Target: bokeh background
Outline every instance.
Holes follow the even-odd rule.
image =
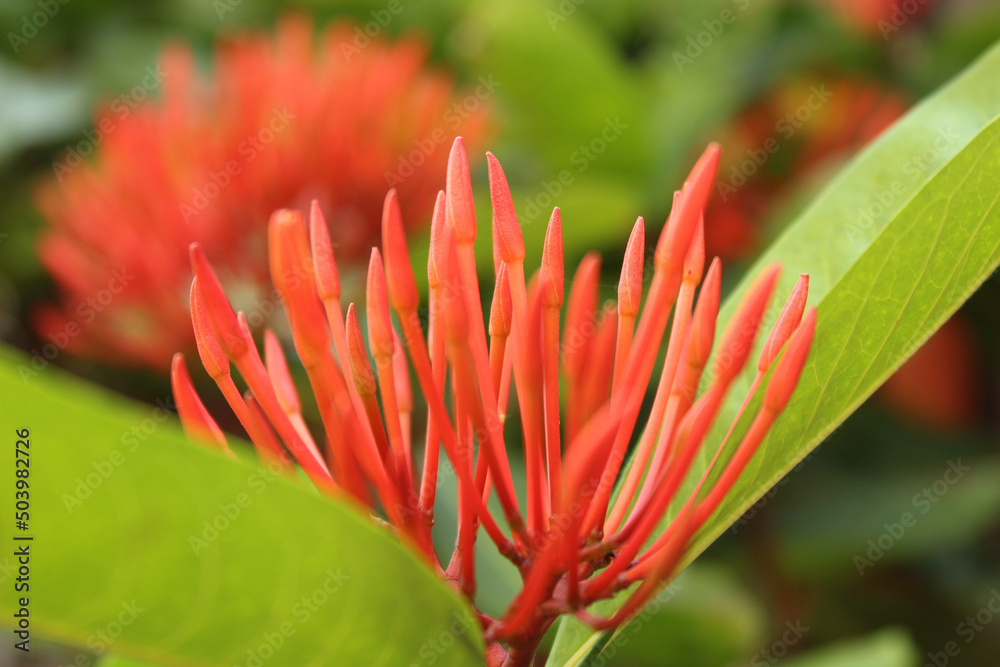
[[[60,299],[61,287],[39,259],[39,239],[49,226],[38,207],[40,191],[57,176],[58,163],[95,128],[94,110],[121,98],[150,105],[163,91],[141,84],[168,44],[189,43],[200,71],[212,71],[216,46],[248,31],[269,33],[289,13],[309,16],[317,28],[348,19],[374,39],[390,43],[407,36],[425,44],[430,67],[453,75],[468,113],[484,119],[471,152],[476,188],[485,193],[485,148],[505,163],[533,262],[553,203],[562,207],[568,267],[593,247],[603,252],[606,289],[612,292],[625,240],[637,213],[657,232],[668,210],[670,194],[707,141],[718,140],[725,150],[719,183],[705,219],[707,251],[726,260],[729,285],[848,159],[922,98],[960,71],[1000,37],[1000,4],[992,0],[587,0],[279,2],[260,0],[67,0],[4,0],[0,9],[0,338],[30,353],[49,341],[41,312]],[[990,667],[1000,664],[1000,619],[988,607],[1000,608],[1000,287],[994,277],[852,418],[744,517],[670,590],[667,601],[614,644],[607,664],[641,666],[822,665],[948,665]],[[117,354],[111,338],[105,356],[61,352],[51,362],[136,399],[150,401],[169,392],[163,369]],[[19,663],[4,642],[0,664],[59,664],[78,654],[52,646]],[[906,511],[915,514],[917,524],[902,531],[895,526]],[[941,652],[952,640],[962,648],[956,657]],[[504,573],[485,590],[504,588]]]

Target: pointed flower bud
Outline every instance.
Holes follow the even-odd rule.
[[[220,345],[215,333],[210,324],[201,298],[197,276],[192,281],[190,293],[190,305],[192,321],[198,350],[202,364],[210,376],[215,380],[230,374],[230,364],[225,352]]]
[[[446,203],[444,191],[439,191],[437,197],[433,211],[430,235],[428,261],[428,283],[431,288],[435,288],[441,285],[443,280],[442,273],[444,258],[444,238],[447,231],[445,216]]]
[[[706,148],[692,169],[685,185],[691,185],[691,204],[694,210],[701,211],[706,207],[717,175],[721,154],[721,146],[715,142],[711,142]]]
[[[197,242],[190,245],[190,253],[193,272],[198,281],[197,288],[200,294],[200,299],[208,316],[208,322],[216,334],[217,341],[230,359],[238,358],[246,352],[246,347],[238,328],[235,312],[224,291],[201,246]]]
[[[354,306],[352,302],[348,307],[346,318],[346,330],[351,362],[352,378],[360,396],[374,396],[377,390],[376,380],[370,362]]]
[[[491,199],[493,208],[493,223],[495,237],[498,243],[499,255],[505,263],[515,263],[524,259],[525,252],[522,232],[515,211],[508,183],[502,168],[499,162],[492,153],[487,153]]]
[[[717,316],[719,308],[721,284],[721,261],[716,257],[711,263],[702,285],[692,319],[690,334],[690,364],[698,368],[703,368],[707,362],[714,342]]]
[[[472,192],[471,178],[468,161],[462,137],[456,137],[453,143],[449,157],[447,169],[446,189],[447,205],[446,209],[448,226],[454,230],[456,240],[460,243],[470,243],[476,240],[476,220]]]
[[[797,385],[810,350],[815,333],[816,321],[816,308],[810,308],[788,342],[786,350],[777,363],[765,395],[765,407],[776,413],[784,409]]]
[[[564,284],[565,280],[562,229],[560,209],[556,207],[552,212],[546,234],[542,257],[541,274],[541,296],[543,306],[547,308],[561,308],[564,300]]]
[[[681,190],[674,190],[674,196],[670,204],[670,212],[667,216],[667,220],[660,231],[660,235],[656,240],[656,247],[653,252],[653,260],[658,270],[663,271],[671,262],[671,230],[675,225],[674,221],[680,209],[681,194]]]
[[[384,268],[380,253],[377,248],[373,248],[369,265],[366,291],[368,334],[373,356],[377,359],[390,358],[394,351],[394,336],[386,289]]]
[[[705,253],[704,228],[703,216],[699,216],[698,222],[696,226],[694,236],[689,247],[688,253],[685,259],[683,271],[683,280],[688,283],[694,285],[701,281],[704,267]]]
[[[301,407],[297,392],[294,385],[281,344],[272,331],[269,329],[264,332],[265,356],[265,365],[274,388],[279,403],[284,411],[288,414],[296,414],[301,412]]]
[[[489,327],[490,336],[494,338],[507,338],[511,333],[513,312],[512,299],[506,265],[501,263],[497,274],[490,314]]]
[[[171,384],[179,417],[185,432],[189,438],[213,444],[223,449],[228,449],[226,439],[221,430],[206,409],[193,386],[185,364],[183,354],[177,352],[173,358],[171,368]]]
[[[274,212],[269,224],[270,262],[272,280],[289,313],[293,333],[297,346],[304,346],[300,352],[308,350],[310,355],[317,355],[328,346],[330,337],[326,316],[318,294],[304,218],[300,212],[284,209]]]
[[[419,297],[405,236],[398,197],[394,189],[387,194],[384,205],[382,223],[382,242],[385,261],[386,279],[389,297],[393,307],[397,312],[408,313],[416,311],[419,304]]]
[[[317,201],[313,199],[310,210],[310,231],[311,247],[318,293],[322,300],[339,300],[341,293],[341,288],[338,270],[329,236],[329,231],[321,209]]]
[[[705,151],[690,173],[679,195],[675,194],[674,202],[671,213],[657,248],[657,261],[668,276],[673,276],[683,268],[682,264],[687,255],[691,242],[708,201],[718,168],[721,150],[718,144],[712,143]]]
[[[618,310],[621,317],[634,318],[638,315],[642,296],[645,246],[644,241],[644,223],[643,218],[639,217],[633,227],[626,249],[618,287]]]
[[[763,371],[770,367],[779,352],[800,322],[804,311],[808,292],[809,277],[805,274],[801,274],[777,319],[765,343],[758,361],[758,370]]]

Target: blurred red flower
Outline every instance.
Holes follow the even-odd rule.
[[[206,78],[196,76],[191,49],[184,45],[168,47],[141,85],[98,110],[92,132],[53,165],[55,176],[39,187],[35,200],[49,223],[39,242],[40,259],[58,283],[61,304],[36,310],[33,324],[46,341],[70,352],[124,365],[140,365],[166,370],[175,351],[193,349],[194,341],[186,295],[191,276],[187,253],[190,243],[198,241],[254,326],[267,322],[278,301],[269,285],[265,233],[270,212],[281,207],[301,207],[314,198],[329,212],[330,236],[344,265],[356,259],[363,268],[369,247],[378,243],[382,198],[387,188],[395,187],[410,226],[427,224],[453,138],[460,134],[476,146],[487,131],[491,83],[482,81],[459,98],[450,75],[426,69],[427,48],[420,40],[410,37],[392,45],[367,37],[348,24],[333,24],[315,41],[310,21],[291,16],[280,22],[275,36],[243,33],[216,47],[214,73]],[[145,101],[160,87],[160,102]]]
[[[976,424],[979,418],[982,401],[982,352],[967,321],[958,315],[944,324],[878,391],[884,404],[904,418],[919,426],[941,432],[966,429]]]
[[[859,31],[870,33],[878,33],[887,40],[891,34],[904,27],[911,19],[924,13],[930,7],[935,4],[937,0],[819,0],[820,4],[828,6],[838,14],[843,21]]]
[[[727,259],[747,257],[758,251],[761,232],[757,222],[771,217],[776,206],[822,168],[853,155],[901,116],[908,106],[903,97],[879,84],[852,79],[827,79],[811,78],[780,83],[738,116],[721,142],[725,149],[719,180],[706,217],[706,252]]]

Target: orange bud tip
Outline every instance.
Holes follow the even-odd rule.
[[[318,202],[313,199],[310,209],[310,219],[309,224],[312,256],[315,268],[316,284],[319,295],[324,300],[339,300],[341,293],[341,287],[338,272],[326,222]]]
[[[469,164],[462,137],[458,136],[454,140],[448,160],[446,178],[446,194],[447,200],[446,217],[448,225],[455,231],[456,240],[461,243],[470,243],[475,241],[476,235],[476,223]]]
[[[683,271],[683,277],[684,281],[694,285],[701,281],[704,268],[705,252],[704,229],[704,222],[703,215],[700,215],[685,260]]]
[[[589,295],[588,300],[591,304],[591,310],[596,310],[597,291],[600,275],[602,259],[600,254],[595,251],[591,251],[584,255],[578,265],[571,285],[569,299],[572,303],[575,298],[584,299],[584,295]]]
[[[506,263],[515,263],[523,260],[525,253],[523,237],[514,207],[508,183],[502,168],[499,162],[492,153],[487,153],[490,190],[493,213],[494,239],[498,246],[496,250],[501,259]]]
[[[704,209],[708,202],[718,171],[721,155],[721,146],[716,142],[710,142],[694,166],[685,184],[691,187],[692,204],[696,210],[700,211]]]
[[[693,315],[690,336],[690,364],[698,368],[703,368],[707,362],[714,342],[716,323],[719,308],[721,287],[721,261],[716,257],[710,265],[700,290],[697,304]]]
[[[642,292],[645,248],[644,239],[644,219],[640,216],[634,225],[626,249],[618,289],[618,312],[621,317],[635,318],[638,314],[640,306]]]
[[[384,267],[381,256],[377,248],[373,248],[371,255],[368,272],[366,295],[366,306],[369,342],[371,346],[373,355],[376,359],[391,358],[394,351],[394,334],[391,323],[391,318],[386,288]]]
[[[326,348],[329,342],[329,333],[327,319],[317,289],[305,220],[301,212],[288,209],[279,209],[272,214],[268,229],[270,269],[273,284],[285,302],[296,343],[301,355],[304,350],[316,353]]]
[[[199,293],[199,298],[204,307],[208,321],[215,333],[218,342],[229,358],[236,359],[246,352],[245,342],[239,332],[236,314],[225,293],[200,244],[192,243],[190,247],[190,255]]]
[[[673,193],[671,208],[666,222],[658,238],[654,253],[654,261],[658,267],[666,266],[671,256],[671,237],[672,229],[675,225],[675,220],[679,212],[682,194],[683,193],[678,190]]]
[[[269,329],[264,332],[265,365],[281,407],[288,414],[294,414],[302,412],[298,397],[281,344],[276,335]]]
[[[442,270],[445,252],[444,241],[446,233],[446,222],[445,217],[446,201],[444,191],[439,191],[435,203],[432,216],[430,234],[428,264],[428,283],[431,288],[436,288],[442,284]]]
[[[269,237],[269,245],[268,250],[272,281],[277,289],[283,292],[288,291],[287,283],[294,279],[298,281],[301,269],[293,263],[297,260],[303,259],[296,256],[301,249],[297,245],[300,240],[297,232],[303,232],[304,239],[304,229],[299,226],[305,224],[300,212],[287,209],[278,209],[273,212],[270,218],[268,227]]]
[[[542,304],[548,308],[560,308],[564,300],[564,258],[562,229],[560,208],[555,207],[551,215],[544,242],[541,266]]]
[[[388,193],[384,202],[382,222],[382,238],[388,294],[394,308],[399,312],[409,313],[415,311],[419,304],[419,296],[410,259],[396,190],[392,189]]]
[[[764,407],[774,413],[780,413],[787,404],[799,381],[814,338],[816,323],[816,310],[814,306],[808,310],[788,342],[786,350],[777,363],[765,395]]]
[[[683,269],[691,243],[708,201],[718,169],[721,150],[718,144],[711,143],[696,163],[682,189],[680,196],[675,195],[674,204],[666,227],[657,248],[657,262],[669,276]]]
[[[210,376],[215,380],[230,374],[230,364],[225,352],[222,348],[210,324],[201,299],[197,276],[192,281],[190,293],[190,305],[192,321],[197,347],[202,364]]]
[[[792,290],[765,343],[758,361],[758,370],[764,371],[771,365],[778,354],[800,322],[804,311],[808,293],[809,276],[802,273]]]
[[[365,346],[354,304],[350,303],[348,307],[346,318],[346,331],[351,363],[352,376],[359,395],[364,396],[373,396],[377,390],[376,382]]]
[[[227,442],[221,430],[207,411],[194,388],[185,364],[183,354],[177,352],[172,359],[171,370],[171,383],[178,414],[185,432],[190,439],[213,444],[223,449],[228,449]]]
[[[248,344],[248,348],[252,343],[252,334],[250,330],[248,322],[244,313],[241,311],[237,313],[237,317],[240,334]]]
[[[501,263],[497,273],[490,313],[489,328],[490,336],[494,338],[505,338],[510,335],[512,324],[512,298],[506,265]]]

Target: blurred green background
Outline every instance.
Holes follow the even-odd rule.
[[[797,0],[442,1],[429,3],[402,0],[381,35],[420,34],[430,43],[432,64],[452,71],[463,86],[491,76],[498,84],[491,100],[496,127],[490,148],[504,162],[534,264],[552,202],[562,207],[568,267],[593,247],[602,250],[609,294],[629,229],[639,213],[656,232],[684,173],[708,140],[719,140],[725,149],[720,184],[705,221],[708,250],[726,259],[729,284],[842,164],[913,104],[953,76],[1000,36],[1000,4],[992,0]],[[826,665],[1000,665],[1000,625],[988,603],[1000,609],[1000,344],[1000,284],[994,277],[878,394],[753,509],[662,597],[664,604],[628,629],[609,649],[606,665]],[[166,42],[190,41],[202,67],[209,68],[216,39],[248,29],[267,30],[288,10],[309,13],[319,26],[338,17],[379,24],[386,2],[224,0],[68,1],[33,32],[25,22],[46,2],[5,0],[0,10],[0,248],[0,337],[28,352],[42,343],[29,324],[31,309],[56,297],[56,287],[38,262],[34,242],[44,223],[30,196],[39,179],[51,178],[53,163],[92,126],[92,108],[137,85]],[[168,391],[167,379],[149,371],[117,368],[62,354],[55,363],[125,394],[150,401]],[[16,662],[7,641],[0,650],[2,664],[66,664],[78,654],[53,647],[34,662]],[[484,160],[472,154],[476,187],[485,190]],[[907,511],[917,517],[913,527],[897,527]],[[950,641],[961,649],[954,657],[943,652]]]

